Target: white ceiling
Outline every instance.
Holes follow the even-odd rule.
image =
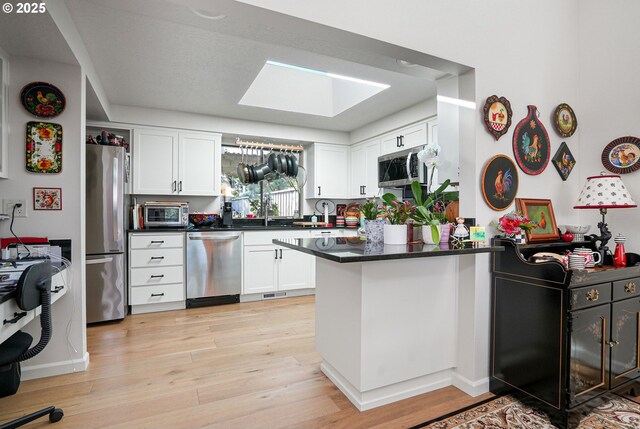
[[[228,15],[224,20],[214,21],[198,17],[180,0],[65,0],[74,22],[89,52],[107,96],[111,104],[173,110],[339,131],[350,131],[434,96],[436,92],[434,79],[447,74],[422,67],[403,67],[393,58],[363,49],[357,50],[304,32],[294,33],[275,19],[260,21],[255,7],[238,4],[230,0],[217,0],[207,4]],[[267,60],[271,60],[387,84],[391,87],[332,118],[239,105],[241,99]],[[6,30],[0,20],[0,35],[17,33]],[[88,106],[88,112],[99,110],[93,106]]]

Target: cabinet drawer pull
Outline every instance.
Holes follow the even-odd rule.
[[[599,298],[599,292],[595,289],[590,289],[585,295],[587,300],[590,301],[594,302],[598,300]]]
[[[166,241],[162,240],[153,240],[149,243],[152,244],[162,244]]]
[[[615,340],[612,340],[608,342],[609,347],[613,347],[617,345],[619,345],[619,341]]]
[[[151,297],[160,297],[166,295],[163,293],[151,293]]]
[[[636,284],[633,282],[628,282],[624,287],[624,291],[627,293],[635,293],[636,289]]]
[[[160,275],[151,275],[150,278],[162,278],[165,276],[162,274]]]
[[[27,315],[27,312],[23,312],[19,313],[15,312],[14,314],[14,318],[8,320],[6,319],[3,321],[3,325],[8,324],[14,324],[18,322],[19,320]]]
[[[149,259],[153,260],[160,260],[164,259],[164,256],[154,256]]]
[[[318,196],[322,195],[321,194],[321,186],[318,186]]]

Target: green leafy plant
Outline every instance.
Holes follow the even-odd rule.
[[[399,201],[395,195],[391,193],[387,193],[382,196],[385,205],[382,211],[384,215],[392,225],[401,225],[406,224],[408,220],[412,217],[416,209],[415,205],[408,201]]]
[[[361,207],[361,213],[366,220],[376,220],[381,213],[381,209],[377,197],[372,197],[374,198],[367,199],[365,203]]]
[[[424,197],[421,184],[417,181],[413,181],[411,185],[412,192],[416,205],[416,209],[412,217],[416,222],[424,226],[430,226],[433,240],[436,244],[439,242],[440,236],[439,225],[446,223],[446,218],[445,213],[436,211],[434,205],[439,199],[439,197],[443,190],[449,186],[450,180],[446,179],[436,191]]]

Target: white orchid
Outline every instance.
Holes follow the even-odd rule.
[[[417,155],[419,160],[429,167],[436,167],[440,166],[440,159],[439,155],[441,148],[437,143],[433,143],[428,145],[423,149],[419,151]]]

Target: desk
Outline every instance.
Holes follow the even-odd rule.
[[[0,292],[0,324],[0,344],[27,324],[36,318],[41,312],[41,307],[25,312],[18,307],[15,298],[15,292]],[[56,273],[52,276],[51,287],[52,292],[51,299],[52,305],[64,295],[67,291],[67,272],[63,266],[57,266],[54,264],[53,272]],[[32,263],[42,262],[45,260],[23,260],[18,262],[17,266],[9,266],[0,259],[0,277],[7,277],[7,280],[16,282],[23,270]],[[5,323],[6,320],[14,319],[16,314],[21,314],[27,313],[18,319],[15,323]]]

